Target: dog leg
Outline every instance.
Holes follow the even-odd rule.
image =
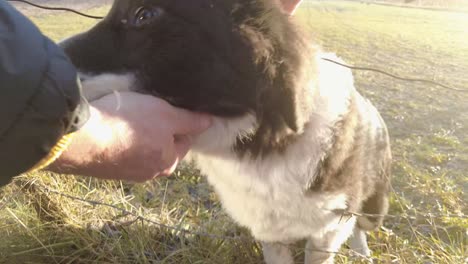
[[[357,224],[354,229],[353,234],[350,238],[349,243],[350,248],[354,251],[366,257],[370,257],[371,253],[370,249],[368,247],[366,235],[365,231],[360,228]]]
[[[266,263],[269,264],[293,264],[294,262],[292,254],[287,244],[279,243],[272,243],[262,242],[264,258]]]
[[[312,240],[314,239],[309,239],[306,244],[305,251],[305,259],[304,263],[307,264],[333,264],[334,262],[334,258],[335,254],[332,252],[336,252],[333,250],[329,250],[332,249],[328,246],[326,246],[322,243],[317,243],[319,242]]]
[[[351,235],[356,224],[356,217],[351,218],[346,220],[339,220],[343,221],[335,231],[331,231],[320,237],[313,237],[308,239],[305,250],[305,264],[333,264],[334,260],[335,252],[338,252],[342,245]]]

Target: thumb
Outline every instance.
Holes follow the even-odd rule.
[[[175,136],[175,152],[176,158],[172,166],[164,170],[161,174],[164,175],[168,175],[172,174],[175,170],[179,162],[182,161],[185,156],[188,152],[190,148],[192,142],[192,138],[189,136],[184,135],[182,136]]]
[[[175,136],[175,148],[176,154],[179,160],[182,160],[189,150],[193,142],[193,138],[191,136],[183,135],[181,136]]]
[[[199,113],[191,112],[184,109],[174,108],[173,117],[174,118],[172,123],[173,127],[173,133],[177,135],[185,135],[198,134],[204,131],[209,128],[212,124],[212,118],[210,115]]]

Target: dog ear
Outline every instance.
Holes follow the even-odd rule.
[[[270,112],[264,114],[267,116],[271,114],[276,116],[276,125],[283,128],[282,130],[287,134],[294,133],[301,133],[303,126],[305,110],[303,107],[306,99],[303,95],[299,95],[297,87],[292,83],[287,83],[285,86],[283,82],[284,86],[280,87],[276,87],[269,92],[273,93],[269,96],[270,100],[266,102],[267,108]]]
[[[293,15],[295,11],[302,1],[303,0],[276,0],[280,6],[280,7],[284,14]]]
[[[244,140],[240,146],[240,150],[246,148],[251,151],[254,156],[260,155],[275,150],[284,151],[292,137],[303,132],[305,116],[308,110],[303,107],[306,96],[300,96],[292,86],[277,86],[264,92],[258,99],[259,100],[257,112],[257,118],[259,122],[259,126],[255,134],[248,141]]]
[[[268,89],[260,99],[262,102],[258,105],[262,105],[261,114],[262,118],[265,123],[272,131],[273,141],[279,140],[279,139],[291,134],[302,133],[304,122],[308,112],[307,106],[308,104],[307,97],[299,87],[293,74],[284,74],[277,79],[273,86]]]

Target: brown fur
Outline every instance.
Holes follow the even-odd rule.
[[[333,138],[328,150],[324,152],[324,157],[313,180],[308,187],[313,192],[334,192],[342,190],[349,196],[348,203],[348,212],[383,215],[387,213],[388,207],[388,195],[390,180],[390,174],[391,154],[388,133],[381,118],[380,122],[384,129],[376,129],[373,124],[366,123],[363,118],[373,106],[356,92],[349,101],[349,112],[333,127]],[[361,217],[359,221],[360,227],[366,230],[374,229],[381,224],[383,216]],[[376,130],[376,137],[371,138],[372,130]]]

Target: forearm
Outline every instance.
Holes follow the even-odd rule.
[[[40,32],[35,25],[5,1],[0,1],[0,126],[0,186],[8,183],[12,178],[33,168],[39,168],[49,163],[57,152],[55,148],[65,135],[78,129],[82,123],[87,120],[87,102],[80,97],[79,84],[75,67],[71,63],[60,48]]]

